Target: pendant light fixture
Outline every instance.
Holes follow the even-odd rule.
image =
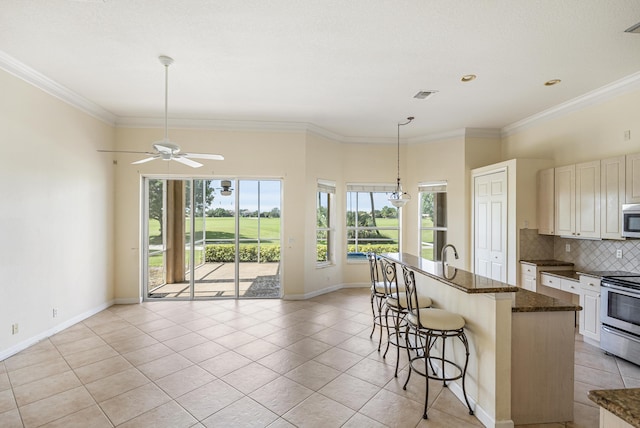
[[[414,117],[408,117],[406,122],[402,123],[398,123],[397,128],[397,182],[395,191],[391,194],[388,200],[394,207],[399,208],[403,207],[411,198],[410,194],[403,192],[401,183],[400,174],[400,126],[406,125],[410,123],[414,120]]]

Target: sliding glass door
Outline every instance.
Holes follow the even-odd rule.
[[[191,178],[158,178],[144,177],[143,193],[143,271],[144,299],[185,299],[281,297],[280,279],[281,231],[280,209],[281,205],[281,180],[222,180]]]

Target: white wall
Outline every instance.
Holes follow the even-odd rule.
[[[95,149],[113,147],[114,135],[113,128],[81,112],[19,79],[0,70],[0,127],[2,134],[0,161],[0,201],[0,296],[0,359],[55,331],[109,305],[114,297],[113,224],[114,178],[111,161]],[[12,335],[10,326],[19,323],[19,334]],[[58,317],[53,319],[53,308],[58,308]]]
[[[518,130],[503,138],[502,159],[525,158],[552,159],[556,166],[601,159],[631,153],[640,152],[640,117],[638,105],[640,105],[640,90],[635,90],[592,106],[531,125]],[[631,130],[631,140],[625,141],[623,137],[626,130]]]
[[[218,153],[225,156],[225,161],[207,161],[205,166],[195,169],[173,162],[155,161],[137,165],[130,164],[140,156],[125,154],[117,154],[112,157],[118,160],[116,178],[116,293],[117,301],[127,303],[138,301],[141,295],[139,275],[140,265],[140,205],[139,201],[141,176],[149,174],[167,174],[181,176],[198,176],[218,178],[270,178],[283,180],[282,235],[283,253],[282,278],[285,294],[302,295],[306,293],[305,274],[305,262],[309,257],[305,243],[309,218],[306,208],[308,199],[305,158],[305,133],[248,132],[170,129],[169,139],[180,144],[185,151],[204,153]],[[117,148],[132,150],[150,150],[153,142],[163,138],[163,129],[147,129],[119,128],[117,132]],[[310,226],[315,227],[315,216]]]

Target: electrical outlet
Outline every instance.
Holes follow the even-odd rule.
[[[565,246],[565,250],[567,253],[571,251],[571,246],[568,242]]]
[[[631,138],[630,130],[626,130],[625,132],[624,130],[624,141],[629,141]]]
[[[54,319],[55,318],[58,316],[58,310],[57,308],[53,308],[53,309],[52,313]]]
[[[17,323],[13,324],[12,325],[12,335],[18,334],[19,330],[19,327]]]
[[[623,256],[623,254],[622,249],[617,249],[616,252],[616,257],[617,259],[621,259]]]

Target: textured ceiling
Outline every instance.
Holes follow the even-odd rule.
[[[417,117],[412,126],[403,128],[403,137],[417,137],[467,128],[501,128],[640,71],[640,34],[630,34],[623,31],[640,21],[640,0],[543,0],[535,1],[491,0],[417,0],[395,1],[363,0],[245,0],[239,1],[189,0],[1,0],[0,5],[0,51],[94,103],[123,120],[163,117],[164,71],[156,57],[167,54],[176,60],[170,69],[169,119],[193,119],[308,123],[347,138],[390,138],[395,136],[397,122],[410,115]],[[425,101],[412,98],[420,90],[440,91]],[[472,72],[478,79],[464,84],[459,79]],[[558,78],[563,83],[545,88],[544,81]]]

